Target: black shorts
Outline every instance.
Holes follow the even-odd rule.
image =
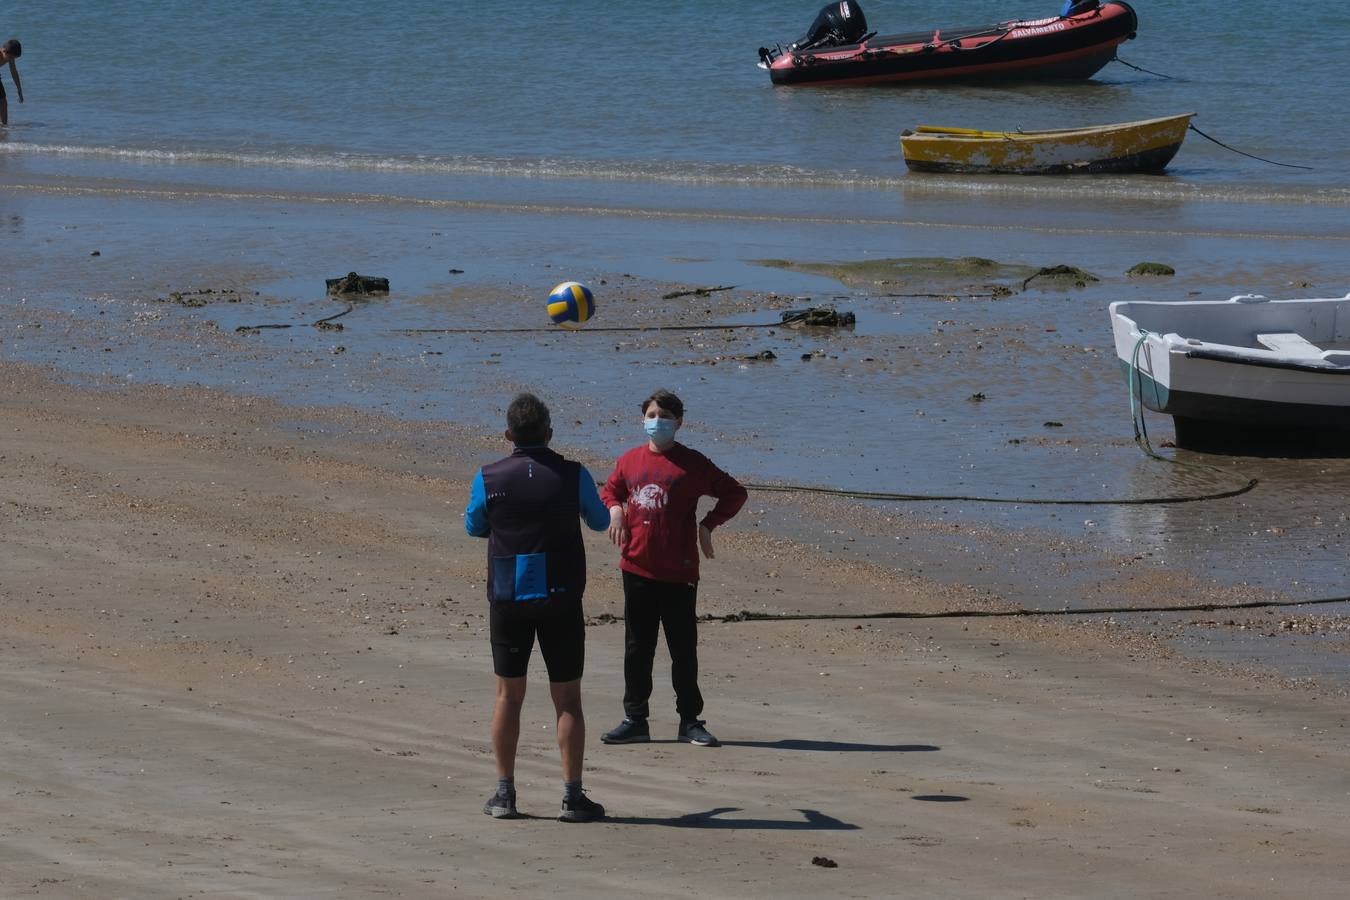
[[[525,677],[536,636],[549,674],[549,681],[555,683],[572,681],[582,678],[584,663],[585,624],[581,603],[579,599],[541,603],[500,601],[490,603],[490,634],[495,674],[503,678]]]

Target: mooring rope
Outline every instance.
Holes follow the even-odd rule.
[[[1241,486],[1233,489],[1189,495],[1175,495],[1134,498],[1101,498],[1079,499],[1004,497],[964,494],[928,494],[880,491],[793,484],[745,483],[747,490],[776,493],[796,493],[834,496],[851,499],[896,502],[953,502],[1028,505],[1092,506],[1132,506],[1178,504],[1220,500],[1239,496],[1253,490],[1259,482],[1255,479],[1245,479]],[[660,325],[587,327],[585,331],[606,333],[625,332],[706,331],[792,327],[796,322],[780,320],[776,322],[744,323],[716,325]],[[462,327],[456,328],[394,329],[386,333],[403,334],[494,334],[557,333],[558,326],[495,328]],[[1159,455],[1148,446],[1145,434],[1142,446],[1148,455],[1164,462],[1217,472],[1228,478],[1241,477],[1217,467],[1180,461]],[[1140,440],[1142,409],[1137,419],[1134,412],[1134,394],[1131,390],[1131,414],[1135,424],[1136,442]],[[1142,338],[1135,348],[1136,361],[1131,370],[1138,377],[1137,356]],[[329,319],[349,313],[349,309]]]
[[[1194,124],[1190,123],[1188,128],[1208,140],[1223,148],[1243,156],[1277,166],[1308,170],[1314,170],[1311,166],[1284,163],[1257,156],[1234,148],[1216,139],[1197,128]],[[1169,80],[1174,80],[1173,76],[1152,71],[1125,61],[1117,56],[1112,59],[1132,69]]]
[[[573,332],[613,333],[627,333],[736,330],[755,329],[813,327],[809,323],[795,319],[781,320],[770,322],[740,323],[693,325],[689,324],[665,324],[622,326],[587,326],[583,328],[566,328],[555,325],[500,328],[466,327],[392,329],[386,333],[409,335],[426,334],[506,334],[557,333],[561,330]],[[995,293],[929,293],[889,293],[877,295],[892,298],[946,299],[955,298],[973,299],[995,297]],[[725,290],[723,288],[700,290]],[[831,325],[819,327],[839,327]]]
[[[1126,61],[1117,56],[1112,59],[1132,69],[1169,80],[1175,80],[1173,76],[1155,72],[1133,64]]]
[[[1311,166],[1284,163],[1257,156],[1234,148],[1216,139],[1197,128],[1192,122],[1188,128],[1208,140],[1223,148],[1243,156],[1274,165],[1305,170],[1314,170]]]
[[[1170,464],[1202,471],[1219,473],[1229,478],[1244,478],[1237,473],[1210,464],[1187,461],[1161,455],[1152,448],[1148,435],[1144,413],[1145,407],[1143,396],[1144,387],[1142,370],[1139,364],[1141,350],[1151,333],[1140,327],[1140,336],[1132,349],[1128,382],[1130,394],[1131,417],[1136,443],[1149,458]],[[1234,496],[1252,490],[1258,483],[1257,479],[1247,479],[1244,487],[1230,495]],[[1158,390],[1158,382],[1151,377],[1155,408],[1162,405]]]
[[[602,333],[629,332],[696,331],[712,331],[738,329],[754,329],[788,327],[788,323],[779,321],[763,323],[741,323],[710,325],[650,325],[628,326],[588,326],[584,328],[564,329],[557,325],[504,328],[459,327],[455,328],[416,328],[394,329],[385,333],[404,334],[487,334],[556,333],[560,331]]]
[[[1131,418],[1136,442],[1147,455],[1156,459],[1165,459],[1154,451],[1148,438],[1143,412],[1143,392],[1142,371],[1138,364],[1141,349],[1150,333],[1146,329],[1140,328],[1140,337],[1133,349],[1131,357],[1129,385]],[[1154,405],[1161,405],[1157,390],[1157,383],[1152,379],[1154,387]]]
[[[1141,613],[1213,612],[1213,611],[1324,605],[1350,603],[1350,596],[1296,600],[1278,600],[1194,603],[1168,606],[1152,605],[1052,609],[950,610],[931,612],[897,611],[862,613],[767,613],[744,610],[738,613],[701,616],[702,621],[730,623],[742,622],[852,620],[1033,617],[1038,616],[1092,616]],[[926,500],[1042,504],[1120,504],[1179,503],[1236,496],[1252,490],[1259,481],[1249,478],[1242,487],[1235,490],[1192,497],[1154,498],[1135,498],[1120,500],[1034,500],[962,496],[917,495],[782,485],[746,484],[747,490],[822,493],[862,499],[902,500]],[[1242,477],[1215,466],[1178,460],[1160,455],[1149,444],[1144,417],[1142,369],[1138,365],[1140,352],[1150,332],[1141,329],[1141,336],[1134,346],[1130,362],[1131,415],[1137,442],[1149,457],[1172,464],[1217,472],[1228,477]]]
[[[1297,600],[1273,600],[1218,603],[1212,602],[1166,606],[1144,605],[1081,608],[1068,606],[1060,609],[948,610],[933,612],[896,611],[863,613],[771,613],[748,611],[723,615],[704,615],[702,621],[730,623],[753,621],[794,621],[1026,617],[1041,616],[1083,616],[1146,613],[1210,612],[1228,610],[1309,606],[1350,603],[1350,596]],[[906,500],[938,500],[1007,503],[1088,505],[1095,504],[1130,505],[1191,502],[1237,496],[1254,489],[1258,479],[1248,479],[1242,487],[1235,490],[1192,497],[1150,498],[1115,500],[1018,500],[982,497],[890,494],[876,492],[780,485],[746,484],[747,490],[825,493],[864,499]],[[1142,371],[1138,365],[1139,353],[1150,332],[1141,330],[1141,336],[1134,347],[1130,363],[1131,414],[1137,441],[1149,457],[1172,464],[1217,472],[1229,477],[1242,477],[1214,466],[1178,460],[1160,455],[1149,445],[1144,418]],[[1140,402],[1136,411],[1135,396]]]
[[[329,323],[336,319],[340,318],[352,312],[354,308],[354,304],[348,303],[347,308],[336,314],[315,321],[312,325],[316,327]]]
[[[723,615],[705,615],[701,620],[717,622],[844,620],[972,618],[1099,615],[1110,615],[1136,613],[1208,612],[1228,610],[1324,605],[1350,603],[1350,596],[1296,600],[1249,601],[1225,603],[1201,603],[1172,606],[1142,605],[1119,607],[1068,608],[1043,610],[1022,608],[1007,610],[953,610],[933,612],[898,611],[874,613],[785,613],[781,614],[745,611]]]
[[[744,483],[747,490],[763,492],[816,494],[854,499],[899,502],[957,502],[1024,505],[1103,506],[1131,506],[1177,504],[1221,500],[1239,496],[1254,489],[1260,481],[1212,465],[1181,460],[1164,456],[1154,451],[1148,440],[1143,414],[1143,391],[1142,372],[1138,364],[1138,357],[1149,332],[1143,331],[1133,350],[1129,383],[1131,416],[1136,442],[1150,458],[1170,464],[1219,474],[1228,479],[1236,478],[1243,483],[1237,488],[1194,495],[1159,496],[1138,498],[1105,498],[1083,499],[1001,497],[955,494],[918,494],[790,484]],[[1137,411],[1135,401],[1137,396],[1139,400]]]
[[[235,332],[240,333],[256,333],[264,329],[287,329],[293,327],[290,323],[268,323],[253,325],[243,325],[236,327]],[[310,323],[311,327],[323,328],[327,326],[334,330],[342,330],[342,325],[328,326],[331,322],[352,312],[355,306],[349,303],[347,308],[336,314],[322,318]]]
[[[748,490],[766,492],[823,494],[854,499],[903,502],[959,502],[1028,505],[1056,505],[1079,506],[1114,505],[1120,506],[1178,504],[1217,500],[1239,496],[1252,490],[1259,482],[1255,479],[1249,479],[1239,488],[1196,495],[1189,495],[1131,498],[1064,499],[1058,498],[1012,498],[975,495],[956,495],[895,493],[787,484],[782,485],[747,483],[743,485]],[[1155,458],[1168,462],[1177,462],[1157,455]],[[1223,470],[1215,470],[1227,475],[1233,475]]]

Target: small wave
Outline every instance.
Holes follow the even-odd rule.
[[[1077,176],[1061,178],[1054,176],[1027,178],[1009,176],[1006,180],[989,177],[959,177],[925,174],[922,178],[906,179],[901,186],[906,194],[980,194],[1034,197],[1093,198],[1134,200],[1274,204],[1304,204],[1320,206],[1350,206],[1350,189],[1326,186],[1291,188],[1279,186],[1248,183],[1233,185],[1187,182],[1171,176]]]
[[[807,186],[899,186],[900,179],[852,174],[817,172],[795,166],[649,162],[481,156],[374,156],[340,153],[319,153],[300,151],[257,152],[151,149],[9,142],[0,144],[0,153],[116,160],[161,165],[228,165],[242,167],[277,167],[324,170],[370,171],[564,179],[681,181],[717,183],[789,183]]]
[[[383,156],[291,150],[259,152],[0,142],[0,154],[109,160],[160,166],[212,165],[239,168],[287,168],[292,169],[564,180],[638,181],[662,183],[843,190],[893,191],[908,194],[999,195],[1037,197],[1095,198],[1350,206],[1350,188],[1323,186],[1293,188],[1247,182],[1240,185],[1194,183],[1171,176],[1052,178],[887,175],[845,170],[823,170],[780,164],[591,160],[470,155],[458,156]]]

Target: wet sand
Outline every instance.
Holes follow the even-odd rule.
[[[1344,698],[1316,687],[1184,659],[1159,640],[1109,621],[953,619],[914,621],[705,624],[701,667],[710,724],[727,746],[706,750],[673,743],[675,720],[654,717],[655,743],[604,748],[596,737],[620,715],[622,629],[613,551],[592,535],[586,697],[589,725],[587,787],[611,814],[605,823],[570,827],[554,821],[560,788],[546,693],[536,684],[526,705],[518,781],[524,821],[490,821],[480,810],[493,778],[487,730],[492,684],[482,593],[483,545],[463,535],[460,517],[473,468],[503,449],[489,430],[294,406],[203,388],[74,386],[37,368],[0,365],[0,478],[5,512],[0,571],[0,762],[8,788],[0,836],[0,892],[6,896],[500,896],[506,892],[738,896],[1336,896],[1343,888],[1350,783]],[[828,531],[848,509],[760,496],[719,535],[719,558],[705,565],[703,610],[954,609],[1000,604],[989,592],[853,559],[771,529],[770,522],[813,517]],[[1172,589],[1170,579],[1135,579],[1129,591],[1143,601]],[[892,535],[919,543],[923,528],[895,519]]]
[[[949,585],[969,585],[1011,604],[1039,608],[1129,606],[1144,583],[1166,603],[1335,598],[1350,584],[1350,461],[1176,457],[1208,467],[1166,466],[1148,458],[1133,444],[1126,388],[1111,344],[1105,309],[1111,300],[1263,293],[1273,296],[1337,295],[1350,288],[1342,247],[1350,238],[1330,207],[1125,201],[1107,206],[1081,198],[965,198],[917,189],[897,198],[727,187],[494,180],[486,186],[402,178],[391,195],[266,191],[73,178],[0,190],[9,281],[0,285],[0,354],[102,383],[187,385],[494,432],[512,391],[535,389],[569,409],[568,447],[601,469],[634,440],[633,402],[659,384],[678,390],[692,414],[686,433],[745,481],[1026,502],[820,503],[803,516],[762,516],[758,526],[851,560]],[[1319,617],[1316,630],[1284,628],[1278,611],[1200,622],[1176,615],[1124,620],[1187,652],[1350,687],[1341,632],[1350,603],[1289,612]],[[585,330],[563,333],[543,320],[540,297],[562,278],[583,278],[595,288],[601,312]],[[323,279],[353,270],[391,277],[391,294],[349,305],[323,295]],[[827,304],[857,312],[855,329],[775,328],[781,310]],[[1188,497],[1229,490],[1255,477],[1259,489],[1225,501],[1179,504],[1062,506],[1043,501]],[[1081,288],[1024,273],[1071,262],[1099,279]],[[1125,270],[1144,259],[1174,265],[1174,278],[1129,278]],[[1153,416],[1149,431],[1164,454],[1171,423]],[[992,259],[991,267],[931,266],[938,259]],[[691,288],[730,285],[735,289],[690,296]],[[349,309],[328,331],[314,323]]]
[[[543,683],[528,700],[519,779],[525,822],[491,822],[479,811],[493,780],[487,730],[492,683],[482,595],[483,546],[463,535],[460,518],[472,470],[501,453],[500,410],[515,389],[540,389],[556,408],[559,446],[601,471],[636,438],[631,400],[664,382],[698,411],[687,438],[745,480],[1038,497],[1187,495],[1259,476],[1263,488],[1221,505],[1068,508],[940,502],[903,505],[759,492],[719,538],[699,599],[706,614],[1049,609],[1306,598],[1344,592],[1348,461],[1224,461],[1207,475],[1148,462],[1130,441],[1123,388],[1110,353],[1104,303],[1160,293],[1344,293],[1343,234],[1290,207],[1255,220],[1181,205],[1051,213],[997,200],[978,209],[938,196],[887,219],[885,197],[867,197],[864,211],[797,221],[763,191],[741,212],[696,209],[724,188],[674,191],[659,209],[623,208],[623,189],[595,188],[611,208],[577,208],[594,185],[546,184],[557,206],[174,190],[109,182],[0,190],[9,279],[0,288],[0,460],[5,528],[0,535],[0,742],[10,794],[0,848],[0,894],[55,896],[496,896],[511,891],[794,896],[1319,896],[1339,891],[1346,802],[1346,607],[1031,618],[712,623],[701,630],[709,723],[728,746],[705,751],[675,744],[673,714],[650,747],[603,748],[596,737],[620,715],[622,627],[613,549],[592,538],[588,637],[589,789],[611,811],[610,823],[571,829],[554,822],[560,788]],[[979,298],[976,281],[848,280],[762,264],[771,258],[827,266],[935,256],[988,256],[1008,265],[1080,263],[1103,281]],[[682,324],[692,331],[506,335],[406,333],[407,328],[528,326],[539,321],[539,291],[568,276],[597,287],[603,327]],[[389,298],[356,305],[336,332],[311,327],[346,306],[322,296],[322,280],[354,268],[394,280]],[[810,302],[857,310],[854,331],[726,330]],[[1176,264],[1176,278],[1143,283],[1122,274],[1142,258]],[[737,289],[667,302],[665,292],[733,283]]]

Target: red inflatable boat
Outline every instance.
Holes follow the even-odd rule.
[[[982,79],[1088,79],[1115,57],[1117,45],[1134,37],[1138,19],[1132,7],[1120,0],[1078,2],[1066,7],[1062,15],[1034,20],[1020,20],[976,27],[944,28],[905,34],[880,35],[868,31],[865,17],[856,0],[842,0],[824,7],[805,37],[786,47],[760,48],[760,66],[767,69],[774,84],[787,85],[813,83],[864,84]]]

